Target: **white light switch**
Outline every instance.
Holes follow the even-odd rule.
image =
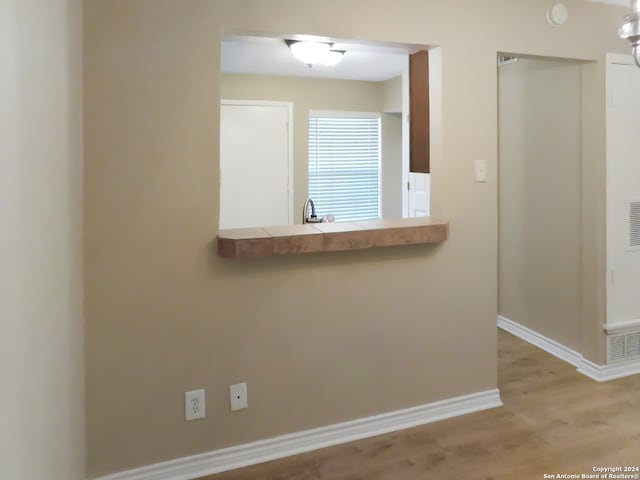
[[[475,178],[475,182],[488,182],[488,170],[487,161],[482,159],[476,159],[474,162]]]

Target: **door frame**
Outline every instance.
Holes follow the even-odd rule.
[[[293,158],[293,101],[276,101],[252,100],[220,99],[220,106],[226,105],[231,106],[264,106],[283,107],[287,108],[287,145],[288,153],[287,157],[288,169],[287,187],[288,205],[288,210],[287,214],[288,220],[288,224],[294,224],[294,196],[295,192]],[[221,160],[218,165],[221,169]]]

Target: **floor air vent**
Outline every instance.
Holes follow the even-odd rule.
[[[608,363],[612,363],[637,359],[640,359],[640,332],[634,332],[632,333],[609,335],[607,343],[608,359]]]

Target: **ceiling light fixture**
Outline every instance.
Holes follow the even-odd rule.
[[[629,41],[631,45],[633,55],[636,63],[640,68],[640,0],[631,0],[632,13],[626,16],[627,23],[624,24],[619,30],[619,35],[621,38]]]
[[[342,59],[344,54],[344,51],[338,51],[330,50],[326,55],[322,63],[329,66],[334,66],[338,64]]]
[[[332,50],[333,44],[324,42],[310,41],[303,41],[285,40],[285,42],[290,49],[293,55],[299,60],[306,64],[311,68],[313,65],[320,64],[331,66],[338,64],[341,61],[345,51],[337,50]]]

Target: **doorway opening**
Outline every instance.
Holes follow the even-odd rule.
[[[498,299],[499,325],[509,331],[531,332],[576,351],[581,348],[582,222],[582,64],[574,61],[508,55],[508,59],[502,58],[498,67],[499,168],[498,177],[499,208]]]

